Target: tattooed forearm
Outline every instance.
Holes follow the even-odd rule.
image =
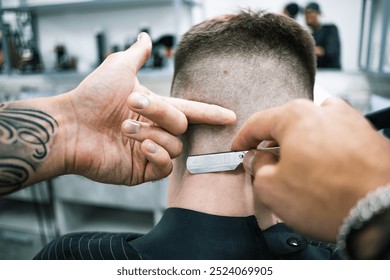
[[[21,182],[25,182],[28,178],[28,174],[36,169],[28,162],[18,158],[4,158],[6,159],[0,158],[0,186],[5,186],[13,188],[17,188],[20,187]]]
[[[10,188],[13,190],[20,188],[29,178],[47,156],[54,131],[59,127],[57,121],[49,115],[41,111],[24,108],[18,108],[14,106],[4,104],[0,104],[0,188]]]

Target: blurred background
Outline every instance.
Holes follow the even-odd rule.
[[[158,94],[169,95],[170,85],[173,72],[173,53],[181,35],[196,23],[217,15],[236,11],[241,8],[262,9],[276,13],[285,13],[287,7],[297,12],[295,19],[316,37],[321,32],[319,26],[330,26],[337,28],[339,67],[318,67],[315,89],[315,100],[318,104],[326,97],[332,95],[342,97],[358,110],[364,113],[390,106],[390,0],[318,0],[316,5],[308,5],[310,1],[256,0],[69,0],[0,0],[0,102],[5,101],[55,95],[71,90],[111,53],[128,48],[136,39],[139,32],[144,31],[149,33],[153,41],[153,54],[139,74],[140,82]],[[165,206],[167,180],[143,184],[132,188],[100,184],[75,175],[67,175],[44,182],[0,199],[0,259],[30,259],[46,243],[55,237],[68,232],[92,230],[146,232],[158,221]],[[317,17],[317,25],[307,21],[312,16]]]

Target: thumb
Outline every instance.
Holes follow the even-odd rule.
[[[147,33],[143,32],[138,35],[137,41],[129,48],[125,51],[126,56],[126,61],[131,63],[135,68],[135,69],[137,73],[142,66],[143,66],[150,56],[152,48],[152,42],[150,37]]]
[[[266,165],[274,165],[278,162],[278,158],[275,154],[255,149],[256,150],[251,150],[247,152],[244,158],[243,163],[245,170],[253,176],[255,176],[258,170],[262,167]]]

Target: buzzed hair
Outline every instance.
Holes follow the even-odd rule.
[[[296,98],[302,98],[313,99],[313,91],[316,67],[316,60],[314,52],[314,41],[311,35],[293,20],[286,16],[262,12],[242,11],[236,14],[221,16],[201,23],[191,28],[183,37],[175,52],[175,68],[171,92],[171,96],[192,100],[213,103],[231,109],[237,113],[238,123],[232,127],[223,127],[199,125],[194,125],[190,127],[184,139],[189,149],[196,153],[209,152],[217,152],[229,149],[231,140],[241,124],[251,115],[256,112],[279,105]]]

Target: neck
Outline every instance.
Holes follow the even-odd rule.
[[[235,217],[253,215],[254,213],[252,188],[250,176],[244,172],[240,167],[239,170],[227,172],[211,173],[191,175],[186,171],[183,177],[177,178],[171,178],[168,203],[169,207],[177,207],[189,209],[210,214],[224,216],[231,216]]]
[[[244,172],[243,168],[239,167],[236,171],[191,175],[186,171],[182,171],[180,167],[177,171],[177,166],[170,178],[169,194],[168,199],[168,207],[174,207],[188,209],[200,212],[214,215],[234,217],[245,217],[251,215],[255,215],[260,227],[264,229],[269,227],[280,221],[266,206],[257,201],[254,203],[255,199],[252,186],[252,180],[249,174]]]
[[[309,27],[314,31],[319,30],[321,27],[321,23],[319,22],[317,22],[313,24]]]

